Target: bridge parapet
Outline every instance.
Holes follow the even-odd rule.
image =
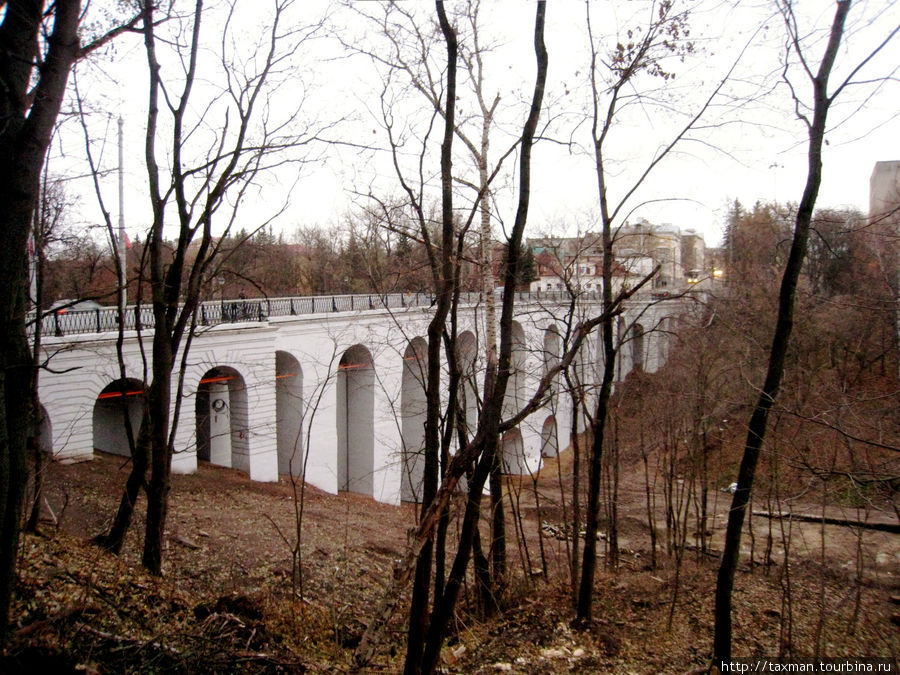
[[[368,294],[219,300],[200,303],[197,310],[198,325],[209,326],[229,323],[262,322],[271,317],[280,317],[354,311],[377,311],[429,307],[434,304],[434,296],[427,293],[410,293]],[[60,308],[42,313],[41,335],[54,336],[115,332],[119,325],[119,311],[114,307],[80,310]],[[155,322],[151,305],[130,305],[124,309],[124,330],[153,329]],[[561,291],[516,291],[517,300],[522,303],[553,302],[569,302],[568,294]],[[460,304],[466,306],[478,305],[482,300],[482,293],[466,292],[461,294]],[[29,336],[35,334],[36,314],[31,312],[27,324]],[[599,295],[591,293],[582,295],[579,300],[599,302]],[[497,290],[498,300],[502,297],[502,291]]]

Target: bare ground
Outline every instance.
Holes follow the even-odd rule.
[[[388,582],[416,515],[412,505],[388,506],[354,494],[329,495],[310,487],[304,491],[300,577],[292,573],[299,485],[253,483],[242,473],[203,464],[195,475],[174,476],[163,579],[144,575],[139,564],[143,522],[140,507],[123,553],[118,559],[87,543],[110,520],[128,469],[121,458],[99,455],[90,463],[49,468],[42,534],[24,536],[18,599],[13,611],[14,636],[0,667],[5,672],[125,672],[321,672],[349,670],[352,650]],[[501,615],[486,621],[462,606],[444,651],[444,669],[453,673],[686,672],[707,666],[711,651],[715,573],[729,495],[716,494],[710,554],[689,547],[679,564],[664,552],[664,515],[659,502],[654,513],[660,537],[657,566],[653,567],[641,468],[623,476],[619,499],[621,561],[617,572],[601,570],[596,583],[596,620],[588,630],[573,630],[566,557],[570,542],[562,531],[564,504],[556,476],[569,473],[566,454],[560,462],[548,461],[535,487],[529,478],[508,482],[510,503],[518,501],[523,517],[524,543],[510,520],[509,566],[516,571]],[[734,596],[736,656],[818,655],[900,657],[900,543],[896,534],[820,524],[774,521],[756,517]],[[404,618],[398,616],[370,672],[396,672],[402,669]],[[770,531],[772,535],[771,565],[762,564]],[[784,565],[784,537],[790,533],[789,566]],[[816,505],[793,505],[793,509],[818,513]],[[545,526],[542,557],[538,531]],[[748,564],[751,545],[755,564]]]

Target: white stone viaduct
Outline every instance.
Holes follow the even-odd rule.
[[[203,307],[231,322],[197,328],[184,368],[173,374],[173,389],[183,374],[183,395],[178,412],[173,472],[192,473],[201,460],[242,470],[258,481],[277,481],[280,474],[304,474],[308,483],[331,493],[349,489],[388,503],[415,499],[421,472],[419,452],[423,440],[424,394],[419,367],[425,357],[425,334],[431,312],[427,302],[408,302],[401,296],[343,296],[337,299],[316,299],[327,311],[293,313],[307,299],[290,299],[290,310],[278,317],[255,301],[242,303],[240,313],[218,303]],[[40,374],[40,395],[45,414],[41,443],[57,459],[70,462],[90,459],[95,451],[129,455],[124,428],[125,409],[138,429],[146,369],[137,331],[126,330],[123,350],[129,378],[120,380],[115,344],[117,334],[99,312],[86,317],[104,332],[69,334],[65,326],[78,318],[74,312],[47,320],[41,348],[50,368]],[[566,324],[565,303],[552,297],[523,293],[517,302],[513,375],[507,408],[511,412],[530,397],[547,365],[558,356]],[[664,362],[667,351],[667,333],[651,329],[663,327],[684,309],[684,301],[651,299],[631,300],[621,322],[621,335],[641,336],[622,345],[617,375],[620,380],[639,362],[651,373]],[[543,456],[556,455],[559,438],[568,438],[570,403],[559,394],[504,437],[505,469],[512,474],[535,471]],[[474,297],[460,309],[460,361],[479,388],[483,379],[483,308]],[[588,388],[598,380],[598,337],[593,333],[579,364],[579,375]],[[595,299],[579,306],[582,317],[600,311]],[[152,327],[141,332],[148,360]],[[475,397],[467,395],[468,413],[474,423]]]

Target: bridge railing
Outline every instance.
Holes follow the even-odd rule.
[[[305,315],[351,311],[368,311],[428,307],[434,305],[434,295],[427,293],[403,293],[312,296],[207,301],[200,304],[197,311],[198,325],[210,326],[228,323],[263,322],[272,317]],[[41,321],[42,335],[51,336],[113,332],[119,329],[119,313],[117,307],[103,307],[94,309],[80,310],[63,308],[44,312]],[[155,323],[152,309],[149,305],[131,306],[124,308],[124,330],[152,329]],[[516,291],[516,299],[520,302],[568,302],[569,296],[565,291]],[[481,303],[482,295],[478,292],[462,292],[459,304],[469,306]],[[27,333],[33,335],[36,324],[36,317],[33,311],[27,319]],[[599,295],[591,293],[584,299],[599,300]],[[502,289],[497,290],[497,299],[502,298]]]

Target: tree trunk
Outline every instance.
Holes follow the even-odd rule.
[[[8,613],[15,584],[21,514],[27,479],[26,449],[28,424],[21,423],[29,418],[31,397],[29,389],[31,364],[30,353],[24,332],[25,274],[15,275],[8,253],[0,256],[4,282],[9,282],[9,287],[21,291],[8,294],[0,303],[0,362],[3,366],[0,381],[0,607],[2,627],[0,646],[5,646]]]
[[[580,623],[587,625],[592,620],[592,609],[593,589],[596,566],[597,535],[599,527],[599,500],[601,483],[604,436],[609,401],[614,373],[614,358],[606,358],[604,366],[604,373],[592,427],[592,443],[589,459],[588,492],[585,510],[585,537],[578,596],[576,606],[576,620]],[[612,344],[611,329],[612,318],[603,322],[604,343]]]
[[[25,532],[34,533],[38,532],[43,491],[43,475],[45,470],[44,439],[42,438],[45,419],[39,396],[39,369],[32,367],[31,374],[30,391],[33,398],[32,405],[33,417],[28,442],[32,456],[31,480],[31,500],[25,528]],[[45,248],[46,244],[43,234],[44,221],[43,204],[47,178],[45,162],[44,179],[41,186],[41,195],[36,203],[32,221],[32,243],[35,253],[28,262],[27,271],[34,276],[34,296],[30,298],[31,306],[35,313],[35,319],[33,324],[32,361],[36,364],[41,360],[42,328],[42,314],[44,279],[44,273],[46,265]],[[52,444],[52,438],[47,442]]]
[[[491,536],[489,552],[491,564],[491,589],[492,605],[489,609],[489,614],[493,614],[504,591],[507,572],[506,547],[505,512],[503,503],[502,450],[495,453],[490,469],[489,480]]]
[[[599,501],[606,420],[614,378],[617,346],[614,339],[615,318],[613,314],[612,275],[614,261],[611,222],[606,193],[606,183],[602,153],[602,140],[598,138],[596,129],[597,119],[595,110],[594,148],[597,178],[603,227],[602,232],[603,253],[601,270],[603,282],[602,294],[604,315],[600,326],[603,346],[604,366],[602,381],[591,429],[592,437],[589,457],[587,502],[585,506],[585,539],[578,595],[576,603],[576,622],[586,625],[592,620],[592,609],[593,589],[596,566],[596,544],[599,514]]]
[[[43,474],[45,470],[45,458],[41,446],[41,434],[38,426],[37,434],[29,438],[30,448],[32,456],[30,504],[26,505],[29,509],[25,527],[26,533],[37,533],[39,525],[43,487]],[[35,402],[33,409],[33,414],[39,417],[38,408],[39,403]]]
[[[812,79],[814,94],[813,120],[808,125],[809,140],[807,181],[797,213],[792,244],[780,287],[777,321],[770,351],[767,374],[749,422],[744,451],[727,523],[723,553],[718,574],[716,592],[714,652],[715,662],[730,660],[732,643],[732,594],[740,550],[740,544],[745,515],[750,498],[757,464],[765,436],[768,416],[779,390],[793,322],[794,303],[798,280],[806,253],[810,224],[822,176],[822,150],[828,110],[832,101],[827,92],[828,80],[842,37],[845,19],[850,8],[850,0],[839,0],[831,27],[828,44],[817,74]]]
[[[149,392],[147,405],[150,418],[153,422],[150,431],[150,477],[147,488],[147,516],[142,563],[152,574],[161,575],[162,556],[171,474],[171,451],[169,440],[171,393],[171,377],[174,361],[168,330],[160,330],[160,326],[166,326],[164,310],[156,309],[157,328],[153,337],[153,361],[152,365],[153,379]]]
[[[77,31],[81,10],[79,0],[60,0],[53,5],[53,29],[39,75],[34,72],[43,17],[42,2],[8,3],[0,28],[0,79],[3,83],[0,102],[0,198],[3,209],[2,223],[3,245],[0,249],[0,276],[7,292],[0,295],[0,648],[6,644],[8,613],[16,577],[16,561],[24,493],[27,480],[26,449],[30,410],[34,395],[30,390],[32,358],[25,332],[27,282],[26,267],[26,243],[39,193],[40,175],[71,67],[78,55],[79,45]]]
[[[519,266],[521,243],[527,218],[530,190],[530,170],[531,152],[542,103],[547,71],[548,59],[543,39],[546,4],[544,0],[538,0],[534,32],[534,45],[537,63],[537,73],[533,98],[521,141],[519,198],[515,222],[509,239],[500,327],[500,345],[497,374],[487,371],[485,382],[485,402],[480,420],[478,437],[484,440],[483,449],[471,482],[456,556],[442,597],[436,601],[429,628],[422,663],[422,672],[433,673],[437,668],[445,629],[455,608],[458,595],[469,562],[475,529],[478,525],[482,489],[494,463],[499,441],[499,429],[510,368],[513,338],[512,327],[516,282]],[[442,18],[442,29],[446,19]]]
[[[495,434],[492,439],[488,437],[479,462],[469,485],[468,497],[456,555],[449,575],[443,596],[437,601],[432,615],[422,660],[422,673],[434,673],[437,667],[445,629],[454,610],[459,591],[467,569],[472,545],[480,517],[480,509],[481,493],[490,470],[497,447]]]
[[[494,292],[493,241],[491,226],[488,156],[490,145],[490,129],[494,107],[488,109],[483,100],[483,93],[479,87],[478,95],[483,117],[480,154],[478,158],[479,180],[481,194],[479,206],[480,214],[480,257],[482,293],[485,305],[485,369],[492,372],[496,369],[498,361],[497,340],[496,301]],[[506,547],[505,516],[502,496],[502,457],[496,453],[489,480],[491,510],[490,571],[486,578],[490,584],[482,597],[486,601],[483,607],[487,616],[493,615],[498,610],[498,603],[504,589],[506,574]]]
[[[466,427],[465,412],[465,391],[457,354],[458,314],[460,291],[460,262],[463,258],[464,237],[454,233],[458,237],[456,243],[457,248],[453,265],[452,300],[450,313],[449,328],[443,335],[447,362],[448,386],[447,410],[441,439],[440,456],[440,476],[441,482],[446,478],[451,458],[450,449],[455,434],[458,438],[459,450],[465,447],[469,433]],[[442,509],[436,533],[435,554],[434,597],[442,596],[446,578],[446,543],[450,520],[450,510],[448,505]]]
[[[145,485],[150,449],[149,416],[146,405],[136,441],[132,446],[131,467],[121,499],[112,524],[108,532],[93,538],[94,542],[108,551],[117,555],[121,552],[125,537],[129,528],[140,491]]]
[[[452,148],[455,123],[456,81],[458,44],[455,31],[447,20],[442,0],[437,0],[436,6],[439,22],[447,47],[447,93],[444,132],[441,148],[442,227],[440,258],[435,276],[437,306],[428,327],[428,357],[426,390],[425,459],[421,510],[424,515],[433,502],[438,488],[441,413],[440,356],[445,325],[452,304],[454,273],[452,260],[455,238],[453,206]],[[419,552],[412,594],[404,671],[410,674],[420,672],[426,625],[431,577],[433,542],[429,539]]]
[[[581,454],[581,440],[578,433],[578,420],[582,414],[580,390],[567,371],[565,375],[571,398],[571,422],[569,435],[573,453],[572,486],[572,540],[571,556],[569,560],[570,574],[570,585],[573,598],[577,598],[577,592],[579,580],[579,538],[581,518],[580,508]]]

